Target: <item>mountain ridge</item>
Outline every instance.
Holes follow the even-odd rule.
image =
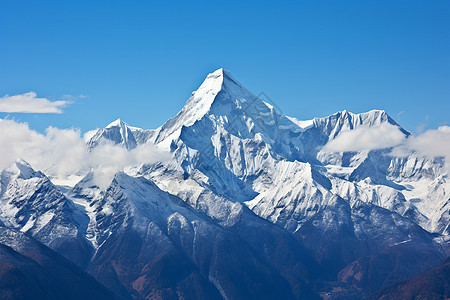
[[[94,180],[95,169],[64,194],[46,178],[45,174],[20,161],[8,171],[1,172],[1,211],[0,222],[34,236],[43,243],[77,261],[88,272],[108,288],[125,298],[169,297],[252,298],[277,297],[272,291],[283,290],[285,298],[308,299],[327,296],[334,291],[336,298],[363,297],[434,266],[447,256],[443,249],[448,241],[450,185],[442,158],[431,158],[415,153],[402,157],[393,156],[392,147],[356,151],[330,152],[324,147],[343,133],[387,125],[406,139],[410,134],[381,109],[359,114],[342,111],[323,118],[302,121],[284,115],[249,91],[227,71],[220,69],[209,74],[178,114],[156,129],[144,129],[133,127],[119,119],[93,134],[86,142],[88,149],[102,150],[102,145],[116,145],[129,150],[149,144],[170,154],[170,159],[153,163],[140,162],[116,174],[105,188],[98,187]],[[67,228],[56,235],[40,235],[34,224],[40,224],[40,218],[48,222],[48,228]],[[78,258],[54,240],[73,241],[72,249],[79,249]],[[385,258],[393,259],[383,264],[374,263]],[[49,200],[57,204],[55,209],[45,203]],[[374,274],[383,274],[375,281],[370,281]]]

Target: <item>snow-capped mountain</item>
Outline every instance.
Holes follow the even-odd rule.
[[[82,266],[100,282],[122,297],[140,299],[155,297],[216,298],[313,298],[333,292],[334,298],[363,297],[414,276],[444,261],[450,228],[450,187],[444,159],[412,153],[397,158],[391,147],[347,152],[332,152],[325,146],[349,131],[388,126],[406,140],[410,135],[384,111],[374,110],[359,115],[344,111],[324,118],[302,121],[282,114],[272,105],[258,98],[222,68],[208,75],[177,115],[155,130],[146,130],[130,126],[120,119],[99,130],[85,142],[89,149],[108,143],[130,150],[149,143],[171,155],[171,159],[163,162],[136,165],[116,174],[106,190],[96,185],[92,171],[64,195],[40,172],[20,160],[1,173],[1,224],[28,234]],[[67,253],[68,240],[75,245]]]
[[[125,147],[127,149],[133,149],[139,144],[145,143],[147,140],[148,133],[152,131],[141,130],[143,129],[130,126],[120,119],[117,120],[109,124],[106,128],[98,130],[93,136],[88,139],[87,144],[89,148],[93,148],[97,146],[103,142],[107,142]]]
[[[28,163],[19,160],[0,173],[1,178],[0,201],[1,205],[0,218],[1,224],[9,228],[13,228],[28,234],[82,267],[86,266],[93,250],[85,238],[85,228],[89,222],[89,218],[84,213],[82,209],[66,198],[51,182],[43,173],[34,171]]]
[[[154,295],[156,289],[164,297],[172,297],[175,293],[184,297],[203,298],[234,298],[244,296],[248,298],[275,297],[282,291],[287,291],[283,295],[287,298],[310,296],[314,297],[314,293],[307,287],[302,278],[308,278],[308,251],[290,235],[247,212],[238,211],[241,215],[232,228],[223,228],[201,212],[196,211],[180,199],[161,190],[152,182],[142,177],[134,177],[119,172],[105,191],[97,193],[89,202],[90,211],[94,213],[89,227],[94,229],[93,243],[97,249],[88,268],[89,272],[114,291],[124,296],[137,293],[145,298]],[[86,189],[92,191],[95,187],[89,176],[75,187],[71,195],[76,202],[86,197]],[[289,272],[297,280],[291,283],[278,273],[280,269],[285,268],[287,263],[296,265],[296,269]],[[282,253],[260,237],[287,245],[282,251],[291,256],[284,261],[278,260]],[[252,277],[256,274],[263,283],[255,286]],[[301,290],[289,288],[290,283],[294,286],[302,286]],[[179,275],[166,278],[166,273],[175,274],[181,271]],[[241,226],[250,231],[241,233]],[[117,278],[112,283],[110,278]]]
[[[259,215],[275,223],[280,222],[289,230],[295,232],[301,224],[335,196],[345,198],[351,206],[358,199],[409,217],[429,231],[442,233],[445,229],[446,211],[441,209],[448,199],[442,196],[448,193],[447,175],[441,158],[431,159],[413,154],[404,158],[398,158],[390,155],[388,150],[335,153],[324,153],[323,146],[342,132],[362,127],[376,126],[386,123],[397,126],[406,137],[410,135],[383,111],[376,110],[357,115],[345,111],[326,118],[303,121],[280,115],[271,105],[260,100],[240,84],[226,71],[221,69],[209,75],[199,89],[193,94],[179,114],[154,131],[148,131],[148,138],[158,146],[171,151],[177,163],[168,167],[183,172],[183,180],[192,178],[218,196],[236,202],[244,203]],[[426,192],[421,190],[422,186],[429,186],[429,180],[437,180],[442,183]],[[146,175],[165,186],[163,177],[156,171],[157,176]],[[440,193],[439,200],[426,201],[436,193]],[[423,197],[411,199],[419,190]],[[165,187],[170,192],[176,194],[182,192]],[[193,197],[185,197],[184,201],[193,202]]]

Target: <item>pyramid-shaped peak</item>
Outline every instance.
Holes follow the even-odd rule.
[[[90,149],[96,146],[105,142],[113,142],[114,144],[123,145],[128,149],[132,149],[137,146],[137,142],[135,137],[133,133],[137,131],[141,132],[145,131],[140,128],[130,126],[119,118],[110,124],[105,128],[97,130],[91,137],[86,140],[86,143]]]
[[[220,68],[215,71],[211,73],[209,73],[207,77],[218,76],[223,76],[224,70],[223,68]]]
[[[156,138],[156,142],[163,140],[174,133],[179,134],[181,128],[185,127],[189,127],[201,119],[210,117],[217,118],[222,117],[226,120],[233,120],[241,115],[236,115],[237,111],[242,109],[251,105],[253,110],[266,114],[270,114],[270,108],[263,101],[259,99],[239,82],[233,78],[229,71],[221,68],[213,72],[208,74],[203,82],[198,89],[194,91],[180,112],[174,117],[168,120],[161,128]]]
[[[208,74],[207,78],[210,77],[216,77],[221,76],[232,77],[231,72],[223,68],[220,68],[213,72]]]
[[[117,127],[129,126],[128,125],[128,124],[123,121],[119,118],[118,119],[112,122],[106,126],[106,128]]]
[[[225,68],[220,68],[213,72],[208,74],[202,85],[206,83],[206,85],[210,85],[211,82],[214,82],[216,87],[220,87],[221,90],[225,86],[233,85],[242,86],[232,75],[229,71],[224,69]]]
[[[201,118],[210,111],[213,103],[217,101],[219,93],[224,92],[228,93],[231,97],[220,97],[221,101],[226,100],[234,101],[237,99],[248,98],[250,99],[254,97],[244,86],[234,79],[230,72],[222,68],[208,74],[206,78],[201,85],[192,95],[177,117],[182,120],[183,125],[188,126],[192,125],[197,120]]]

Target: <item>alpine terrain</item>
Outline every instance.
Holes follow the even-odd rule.
[[[156,129],[149,130],[132,127],[120,119],[97,131],[85,142],[90,152],[103,145],[119,145],[129,151],[148,145],[169,155],[167,159],[154,163],[139,162],[115,174],[105,187],[97,183],[95,169],[82,173],[83,178],[72,186],[56,186],[47,175],[20,159],[0,173],[0,294],[7,299],[26,298],[32,288],[37,299],[62,299],[61,294],[89,289],[92,293],[75,297],[86,299],[275,299],[351,299],[371,298],[394,299],[400,295],[420,296],[421,290],[434,297],[449,297],[448,255],[450,228],[450,184],[444,157],[429,157],[413,152],[398,156],[392,147],[370,150],[334,152],[327,145],[349,131],[387,126],[407,139],[412,135],[395,122],[384,110],[374,110],[359,114],[343,111],[327,117],[304,121],[284,115],[273,104],[263,101],[248,90],[227,71],[220,69],[208,75],[200,87],[193,93],[179,113]],[[427,288],[426,283],[441,285],[439,289]]]

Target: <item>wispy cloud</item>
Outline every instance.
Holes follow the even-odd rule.
[[[402,116],[405,112],[403,109],[402,111],[398,112],[397,115],[396,120],[399,121],[400,121],[400,120]]]
[[[416,131],[419,133],[421,133],[425,130],[428,125],[429,116],[427,115],[426,114],[425,120],[426,121],[420,124],[416,127]]]
[[[67,94],[62,96],[62,99],[72,101],[79,99],[89,98],[87,97],[89,96],[82,94],[78,95],[78,96]]]
[[[36,92],[30,92],[22,94],[10,96],[6,95],[0,98],[0,112],[13,113],[62,113],[62,108],[69,104],[70,101],[63,100],[55,101],[51,101],[45,98],[38,98]]]

